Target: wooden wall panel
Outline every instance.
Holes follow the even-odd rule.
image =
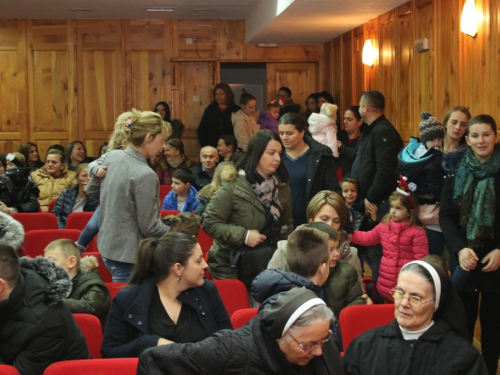
[[[245,25],[244,20],[219,20],[219,34],[220,56],[220,60],[242,60],[244,56],[244,51]]]
[[[359,103],[359,100],[364,90],[363,88],[364,80],[364,66],[362,62],[362,52],[365,38],[364,35],[364,29],[363,24],[357,28],[353,30],[352,56],[353,56],[352,62],[353,66],[352,73],[353,71],[353,88],[351,102],[346,102],[344,110],[352,105]]]
[[[396,118],[394,115],[395,103],[395,87],[397,80],[395,76],[396,70],[395,64],[394,23],[394,11],[391,11],[379,17],[379,59],[380,63],[379,68],[379,86],[378,90],[384,94],[385,98],[385,111],[388,118],[394,122]]]
[[[65,20],[27,20],[28,60],[29,106],[30,120],[30,140],[40,144],[39,151],[43,156],[46,150],[45,143],[40,141],[46,139],[52,140],[57,139],[64,145],[77,136],[75,74],[74,37],[74,22]]]
[[[321,58],[322,52],[322,45],[279,45],[274,48],[263,48],[252,45],[245,45],[245,53],[244,60],[265,61],[317,61]]]
[[[123,36],[122,20],[77,20],[76,27],[78,83],[79,91],[78,99],[79,107],[79,129],[78,137],[86,144],[89,154],[93,154],[97,152],[94,148],[94,143],[90,140],[107,140],[112,131],[117,117],[127,109],[125,103],[125,82]]]
[[[396,51],[397,83],[395,89],[395,102],[396,106],[394,107],[390,118],[399,130],[403,139],[409,139],[410,135],[418,136],[418,129],[419,119],[413,117],[413,86],[414,82],[413,71],[413,37],[411,4],[408,3],[395,9],[395,15],[397,20],[395,33],[396,39]],[[413,130],[416,126],[416,132]]]
[[[331,91],[331,92],[335,100],[339,105],[339,107],[345,106],[342,100],[343,95],[342,91],[344,86],[343,81],[344,74],[342,62],[342,36],[339,36],[332,41],[332,66],[328,68],[332,73],[332,80],[333,82],[331,87],[324,87],[327,91]]]
[[[23,140],[27,138],[28,134],[28,93],[26,75],[26,21],[20,20],[0,20],[0,103],[1,108],[0,115],[0,150],[5,153],[16,151]]]
[[[373,90],[377,90],[379,87],[379,58],[379,54],[376,54],[376,58],[372,67],[368,66],[364,66],[364,73],[365,75],[363,91]],[[378,18],[368,21],[364,26],[365,30],[365,40],[370,39],[372,43],[373,48],[377,51],[379,51]],[[364,41],[363,44],[364,47]]]
[[[342,83],[342,95],[340,103],[340,108],[347,108],[353,101],[354,91],[353,86],[354,82],[353,75],[353,56],[352,52],[353,48],[353,42],[352,31],[351,31],[342,35],[342,62],[343,66],[342,75],[343,82]]]
[[[196,20],[191,19],[187,20],[173,20],[173,57],[192,58],[218,57],[219,53],[218,34],[218,24],[217,20]],[[189,44],[187,39],[191,39],[191,44]]]

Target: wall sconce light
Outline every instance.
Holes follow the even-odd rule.
[[[364,44],[362,54],[362,62],[364,65],[373,66],[374,59],[375,53],[372,43],[371,39],[367,39]]]
[[[460,26],[460,30],[464,33],[471,36],[471,37],[475,37],[477,33],[477,26],[479,19],[479,17],[474,0],[466,0],[462,12]]]

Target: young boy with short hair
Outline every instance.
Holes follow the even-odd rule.
[[[201,229],[201,221],[200,217],[189,212],[185,212],[177,215],[170,215],[165,218],[169,219],[170,231],[171,232],[185,233],[197,239],[199,233]]]
[[[176,210],[180,212],[192,212],[198,207],[199,202],[196,198],[198,192],[193,185],[195,184],[195,179],[189,170],[183,169],[177,169],[172,175],[172,189],[164,199],[162,207],[163,210]]]
[[[103,328],[110,305],[110,295],[107,286],[103,281],[97,270],[98,264],[96,257],[92,256],[80,257],[80,251],[74,242],[68,239],[58,239],[48,244],[44,251],[44,257],[53,260],[56,265],[66,270],[70,277],[72,285],[71,294],[63,301],[72,313],[82,313],[95,315],[99,318]]]

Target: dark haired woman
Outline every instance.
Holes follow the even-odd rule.
[[[27,142],[22,144],[19,148],[19,152],[24,155],[28,167],[30,167],[31,171],[34,171],[43,167],[44,163],[40,159],[38,148],[36,144],[31,142]]]
[[[214,99],[210,105],[205,110],[197,131],[200,145],[204,147],[209,145],[217,148],[217,142],[221,135],[226,134],[234,134],[231,118],[232,114],[236,112],[240,109],[234,102],[234,95],[229,85],[225,83],[218,83],[213,90],[213,95]]]
[[[157,103],[156,104],[153,111],[154,112],[160,114],[160,115],[164,121],[170,122],[170,120],[171,114],[169,105],[165,102],[161,101]]]
[[[260,130],[260,126],[258,123],[259,112],[257,110],[257,101],[255,97],[248,93],[242,93],[240,100],[240,110],[233,114],[231,119],[234,129],[234,134],[237,140],[239,146],[243,151],[247,151],[249,141],[253,134],[254,134]]]
[[[137,260],[127,287],[118,293],[114,298],[107,318],[101,352],[104,358],[137,357],[147,348],[174,343],[199,342],[221,329],[232,329],[229,317],[215,285],[204,278],[206,267],[201,248],[196,239],[184,233],[169,233],[158,239],[149,238],[140,241],[137,256]]]
[[[87,151],[85,145],[80,141],[73,141],[66,146],[65,153],[65,157],[67,166],[70,171],[75,171],[81,163],[87,162]]]
[[[193,165],[191,161],[184,153],[184,144],[181,139],[171,138],[165,142],[164,158],[161,159],[156,170],[160,183],[164,185],[172,185],[172,176],[175,171],[179,169],[184,169],[192,167]]]
[[[338,131],[337,138],[338,136],[339,157],[336,161],[337,170],[336,171],[338,180],[341,181],[344,177],[348,175],[351,169],[352,161],[355,153],[355,149],[363,131],[368,125],[363,122],[359,110],[359,106],[355,105],[347,109],[344,114],[343,124],[344,128]]]
[[[450,270],[455,270],[451,280],[455,279],[458,266],[469,274],[459,294],[465,305],[469,338],[472,340],[478,313],[481,325],[481,341],[482,353],[490,374],[496,374],[500,352],[500,255],[500,148],[498,144],[497,127],[495,120],[491,116],[482,114],[475,117],[469,121],[465,138],[469,147],[456,152],[452,152],[444,155],[445,177],[441,195],[440,224],[450,255]]]
[[[250,140],[247,152],[237,165],[238,174],[229,174],[230,180],[224,180],[210,201],[203,218],[203,230],[215,240],[209,252],[208,259],[210,273],[216,279],[238,278],[237,268],[231,266],[230,255],[232,249],[236,249],[246,245],[253,248],[266,241],[274,244],[279,240],[286,239],[293,230],[291,211],[290,191],[288,183],[289,177],[285,167],[281,160],[282,147],[279,137],[271,131],[265,130],[256,133]]]
[[[323,91],[318,93],[318,97],[317,101],[319,110],[321,109],[321,105],[325,103],[335,104],[334,98],[333,97],[331,93],[327,91]]]
[[[310,94],[305,102],[306,111],[301,115],[307,120],[312,113],[319,113],[319,107],[318,103],[319,95],[318,93],[314,93]]]
[[[328,190],[339,191],[338,181],[335,174],[334,161],[332,150],[316,141],[311,137],[307,127],[307,123],[302,116],[294,113],[288,113],[280,118],[279,125],[279,134],[284,146],[283,160],[290,174],[292,183],[290,185],[292,197],[293,215],[294,225],[298,226],[307,222],[306,215],[306,208],[309,201],[317,192],[324,190]]]

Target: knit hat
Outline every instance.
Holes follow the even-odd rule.
[[[441,122],[434,117],[428,112],[422,112],[421,116],[422,120],[419,126],[420,135],[420,139],[422,143],[433,140],[437,138],[444,139],[444,128]]]

